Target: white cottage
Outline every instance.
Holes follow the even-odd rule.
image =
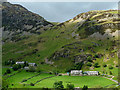
[[[99,72],[97,71],[85,71],[84,74],[89,75],[99,75]]]
[[[71,75],[73,76],[78,75],[82,75],[83,73],[83,71],[81,70],[71,70]]]
[[[23,61],[19,61],[21,62],[16,62],[16,64],[24,64],[26,62]]]
[[[25,70],[29,70],[29,67],[24,67]]]

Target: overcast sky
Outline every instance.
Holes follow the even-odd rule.
[[[15,2],[13,3],[12,1],[11,3],[19,4],[23,6],[28,9],[28,10],[38,14],[43,17],[47,20],[53,22],[63,22],[72,18],[81,13],[86,12],[92,10],[102,10],[117,9],[118,7],[118,3],[116,2],[55,2],[57,3],[53,2],[17,2],[19,3]]]

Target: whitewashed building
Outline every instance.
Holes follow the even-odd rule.
[[[25,70],[29,70],[29,67],[24,67]]]
[[[99,72],[97,71],[85,71],[84,74],[87,75],[99,75]]]
[[[29,66],[36,66],[36,63],[28,63]]]
[[[16,64],[24,64],[26,62],[23,61],[19,61],[21,62],[16,62]]]
[[[83,75],[83,71],[81,70],[71,70],[71,74],[72,76],[79,75]]]

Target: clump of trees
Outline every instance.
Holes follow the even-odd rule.
[[[76,64],[73,69],[80,70],[81,70],[82,66],[83,66],[83,62],[80,62]]]
[[[82,89],[83,90],[88,90],[88,86],[86,85],[84,85]]]
[[[55,82],[53,86],[55,89],[59,90],[63,90],[64,89],[63,82],[61,81],[57,81],[59,82]],[[74,90],[74,84],[68,83],[67,84],[66,89],[69,90]]]
[[[92,65],[93,64],[89,62],[88,61],[87,66],[91,67]]]
[[[63,82],[61,81],[57,81],[59,82],[55,82],[53,86],[55,89],[59,89],[60,90],[64,89]]]
[[[4,75],[12,73],[11,72],[11,70],[9,69],[7,69],[5,73],[4,74]]]
[[[67,85],[67,89],[70,90],[74,90],[74,84],[68,83]]]
[[[11,73],[11,71],[12,70],[8,69],[6,71],[7,74]]]
[[[16,65],[18,64],[14,64],[12,69],[15,71],[16,71],[21,68],[21,65],[20,64]]]
[[[11,65],[11,66],[15,64],[15,61],[13,60],[8,60],[10,61],[5,61],[4,64],[7,65]]]

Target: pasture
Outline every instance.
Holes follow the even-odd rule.
[[[108,85],[116,84],[116,83],[110,80],[100,76],[55,76],[54,75],[46,73],[41,73],[40,75],[36,75],[40,73],[29,72],[23,71],[19,73],[18,73],[15,75],[11,77],[10,77],[7,79],[9,83],[10,83],[9,88],[41,88],[45,87],[49,88],[53,88],[53,86],[54,82],[59,81],[63,81],[63,84],[65,88],[67,84],[67,83],[71,83],[74,84],[75,87],[79,87],[81,88],[85,85],[86,85],[90,88],[95,88],[104,87]],[[32,84],[37,83],[36,84],[33,86],[30,85],[30,83],[34,83]],[[45,77],[50,77],[52,78],[48,78],[43,80],[40,79],[47,78]],[[22,81],[24,80],[27,79],[27,81],[23,82]],[[41,80],[41,81],[40,82],[36,83],[38,81]],[[52,77],[50,76],[54,76],[54,77]],[[34,77],[32,78],[29,77]],[[29,79],[28,79],[28,78],[31,78]]]

